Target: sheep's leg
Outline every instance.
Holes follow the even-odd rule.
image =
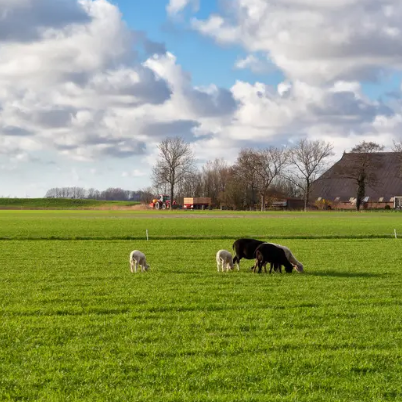
[[[218,259],[217,264],[217,272],[221,271],[220,270],[220,262]]]
[[[253,270],[253,271],[255,274],[258,266],[259,269],[260,266],[260,262],[257,260],[255,263]]]
[[[133,267],[133,262],[134,261],[130,260],[130,269],[132,274],[134,272]]]
[[[240,261],[240,260],[238,256],[236,255],[233,259],[233,264],[236,264],[237,266],[237,270],[239,271],[240,269],[240,265],[239,267]]]
[[[274,265],[271,261],[270,266],[269,274],[270,273],[271,275],[272,271],[272,270],[274,266]]]
[[[138,263],[138,261],[135,261],[135,273],[137,273]]]
[[[221,268],[222,272],[223,272],[227,271],[226,266],[224,259],[222,259],[220,260]]]

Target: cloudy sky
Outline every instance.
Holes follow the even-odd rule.
[[[215,157],[223,157],[233,163],[240,148],[246,146],[290,145],[302,137],[332,141],[338,156],[363,139],[377,141],[388,147],[402,136],[402,3],[398,0],[42,0],[0,0],[0,196],[42,197],[49,188],[67,186],[137,189],[149,186],[151,169],[157,154],[156,145],[167,136],[181,135],[191,143],[200,164]]]

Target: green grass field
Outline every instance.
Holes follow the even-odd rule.
[[[97,208],[102,207],[125,206],[131,206],[139,204],[139,202],[113,201],[108,201],[84,199],[65,199],[57,198],[59,199],[45,198],[0,198],[0,209],[55,209],[59,210],[74,209]]]
[[[74,240],[85,239],[112,240],[140,240],[146,237],[147,228],[151,239],[226,239],[230,240],[243,236],[270,238],[274,237],[288,239],[299,238],[394,238],[394,229],[402,234],[402,214],[398,212],[376,212],[370,213],[342,212],[312,212],[308,213],[300,212],[283,213],[277,212],[238,212],[206,211],[202,212],[178,211],[167,212],[155,211],[0,211],[0,239],[43,239]]]
[[[133,213],[109,211],[61,212],[0,212],[0,335],[0,400],[49,401],[402,401],[402,252],[399,239],[393,239],[393,228],[402,231],[402,214],[392,213],[270,213],[266,214],[250,213]],[[253,236],[287,245],[305,266],[306,274],[254,274],[249,271],[252,261],[242,259],[240,272],[216,273],[215,252],[221,248],[230,250],[234,239],[245,236]],[[131,274],[127,257],[133,248],[145,251],[151,272]],[[150,241],[144,240],[146,227],[151,233]]]

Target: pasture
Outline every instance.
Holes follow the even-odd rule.
[[[0,211],[0,400],[65,401],[337,401],[369,401],[402,400],[402,252],[399,239],[393,239],[394,227],[402,233],[402,213],[248,213],[216,212],[182,213],[95,211]],[[251,274],[252,260],[242,260],[240,272],[216,273],[215,252],[221,248],[230,250],[234,239],[251,236],[287,245],[305,266],[306,274]],[[148,273],[130,274],[128,256],[133,249],[143,250],[151,267]],[[145,241],[145,228],[150,231],[150,241]]]

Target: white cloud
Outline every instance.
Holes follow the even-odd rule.
[[[235,67],[237,69],[249,69],[253,72],[257,74],[267,74],[275,70],[274,66],[267,60],[263,60],[252,54],[251,54],[242,59],[236,60]]]
[[[318,29],[321,25],[312,23],[321,16],[328,26],[331,12],[340,17],[349,9],[358,10],[362,5],[360,0],[323,1],[318,5],[311,0],[285,0],[274,7],[271,1],[237,0],[230,4],[238,19],[233,22],[219,16],[193,23],[199,30],[221,41],[242,43],[247,49],[259,52],[238,61],[238,68],[271,68],[271,60],[288,75],[284,81],[272,87],[260,82],[253,83],[238,81],[229,89],[221,88],[215,83],[205,86],[194,86],[189,73],[183,70],[175,56],[161,44],[149,40],[145,33],[131,30],[126,26],[117,7],[105,0],[27,0],[11,1],[0,0],[0,121],[0,167],[13,166],[11,189],[24,176],[29,183],[46,171],[49,188],[73,183],[102,188],[107,176],[112,187],[117,180],[124,187],[125,178],[135,178],[146,186],[157,152],[157,144],[168,135],[180,135],[190,142],[200,162],[221,156],[230,162],[234,161],[240,148],[246,146],[283,145],[302,137],[327,139],[340,149],[349,149],[361,139],[372,138],[390,145],[402,129],[402,106],[397,96],[391,108],[378,101],[369,100],[365,95],[358,78],[350,71],[372,71],[378,52],[376,46],[371,57],[362,55],[360,47],[347,57],[341,52],[338,59],[331,62],[336,46],[332,44],[330,26],[319,36]],[[306,55],[298,50],[290,38],[298,38],[300,26],[312,24],[302,36],[306,39]],[[399,8],[384,8],[376,24],[393,19]],[[391,45],[399,32],[392,30],[385,33],[383,45]],[[384,49],[384,65],[396,66]],[[373,45],[379,45],[372,30],[366,28]],[[294,62],[294,68],[278,62],[282,58]],[[26,23],[15,25],[17,16],[26,16]],[[306,20],[300,22],[294,8],[299,8]],[[356,46],[355,37],[347,37],[347,46]],[[52,169],[41,160],[58,161]],[[348,69],[348,60],[354,63],[353,70]],[[360,27],[351,26],[352,31],[359,33]],[[337,30],[342,22],[335,22],[333,29]],[[114,172],[108,172],[106,167],[114,165]],[[291,14],[284,15],[284,3]],[[64,171],[62,183],[56,182]],[[377,0],[383,5],[389,4],[384,0]],[[393,58],[398,58],[397,46]],[[46,13],[52,9],[52,18]],[[309,4],[311,16],[306,10]],[[378,6],[369,4],[378,11]]]
[[[219,15],[215,14],[205,20],[193,19],[192,26],[204,35],[212,37],[220,43],[240,44],[250,52],[265,52],[272,62],[282,70],[289,79],[305,81],[314,84],[344,80],[348,81],[375,78],[381,70],[394,69],[402,70],[402,33],[399,22],[402,18],[402,3],[391,0],[327,0],[318,2],[311,0],[233,0],[226,14]]]
[[[173,16],[176,15],[186,8],[188,6],[191,4],[193,5],[193,10],[198,10],[199,4],[199,0],[170,0],[167,6],[166,7],[167,13]]]
[[[135,169],[131,171],[125,171],[122,173],[122,177],[142,177],[146,175],[147,174],[143,171],[138,169]]]
[[[164,51],[164,45],[150,41],[143,32],[130,31],[123,21],[118,8],[105,0],[56,1],[57,7],[50,6],[49,0],[26,0],[18,3],[7,3],[1,19],[14,35],[11,41],[3,29],[4,36],[0,36],[0,144],[4,155],[18,155],[31,150],[52,149],[66,157],[84,161],[115,157],[119,158],[144,154],[151,147],[167,134],[176,134],[175,130],[190,140],[194,140],[193,129],[200,125],[199,118],[215,118],[232,113],[236,106],[230,91],[213,86],[207,89],[194,88],[189,77],[181,69],[173,55]],[[12,29],[15,17],[21,13],[30,14],[26,24],[21,25],[14,33]],[[144,63],[138,57],[132,45],[141,46],[148,58]],[[51,19],[47,13],[50,8],[54,14]],[[26,37],[35,32],[29,41]]]

